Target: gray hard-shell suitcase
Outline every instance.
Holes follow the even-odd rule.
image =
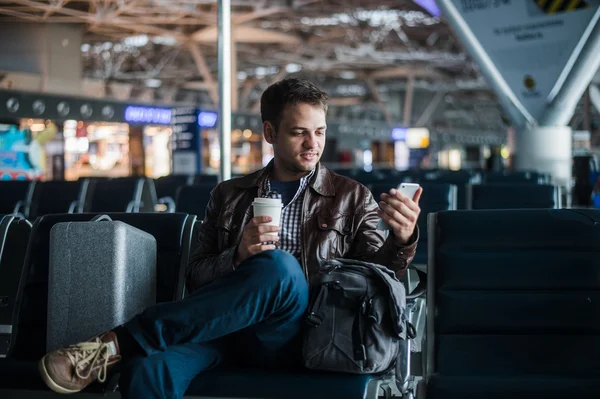
[[[113,221],[106,215],[96,217],[89,222],[70,222],[58,223],[51,229],[48,300],[47,351],[65,347],[88,339],[99,333],[124,323],[147,307],[156,303],[156,265],[157,259],[156,240],[152,235],[119,221]]]

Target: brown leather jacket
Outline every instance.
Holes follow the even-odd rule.
[[[319,164],[306,189],[303,202],[301,235],[302,239],[301,263],[306,276],[309,280],[318,268],[318,259],[347,258],[372,262],[384,265],[394,270],[400,278],[415,255],[418,229],[407,246],[398,246],[391,233],[386,240],[382,232],[376,229],[379,219],[376,209],[378,205],[369,190],[360,183],[332,172]],[[257,172],[221,183],[212,191],[205,218],[199,230],[199,239],[197,248],[191,257],[186,274],[187,287],[190,292],[234,271],[233,260],[245,226],[253,216],[251,204],[258,193],[258,189],[268,174],[269,165]]]

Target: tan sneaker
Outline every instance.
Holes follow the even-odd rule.
[[[43,380],[49,388],[58,393],[75,393],[80,391],[96,380],[105,383],[109,369],[121,359],[117,338],[115,332],[109,331],[93,338],[89,341],[70,346],[69,348],[59,349],[48,353],[40,360],[38,367]]]

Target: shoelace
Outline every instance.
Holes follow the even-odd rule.
[[[107,368],[109,364],[110,355],[109,350],[108,343],[103,342],[97,337],[94,342],[85,342],[73,345],[64,351],[75,368],[75,372],[78,378],[85,379],[89,378],[94,370],[99,369],[98,376],[98,381],[102,383],[105,382],[107,375]]]

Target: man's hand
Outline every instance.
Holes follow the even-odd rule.
[[[276,249],[276,246],[271,244],[263,245],[266,242],[275,242],[279,241],[279,236],[272,233],[280,232],[280,226],[265,225],[273,220],[270,216],[258,216],[260,217],[255,217],[245,226],[241,240],[236,252],[236,255],[234,259],[235,266],[239,265],[242,262],[249,257],[258,253],[268,250],[272,250]]]
[[[391,228],[398,242],[403,245],[407,244],[412,236],[421,210],[420,209],[418,203],[423,190],[420,186],[412,199],[404,195],[396,189],[391,189],[388,195],[385,193],[381,194],[381,202],[379,202],[380,207],[377,211],[380,216]]]

